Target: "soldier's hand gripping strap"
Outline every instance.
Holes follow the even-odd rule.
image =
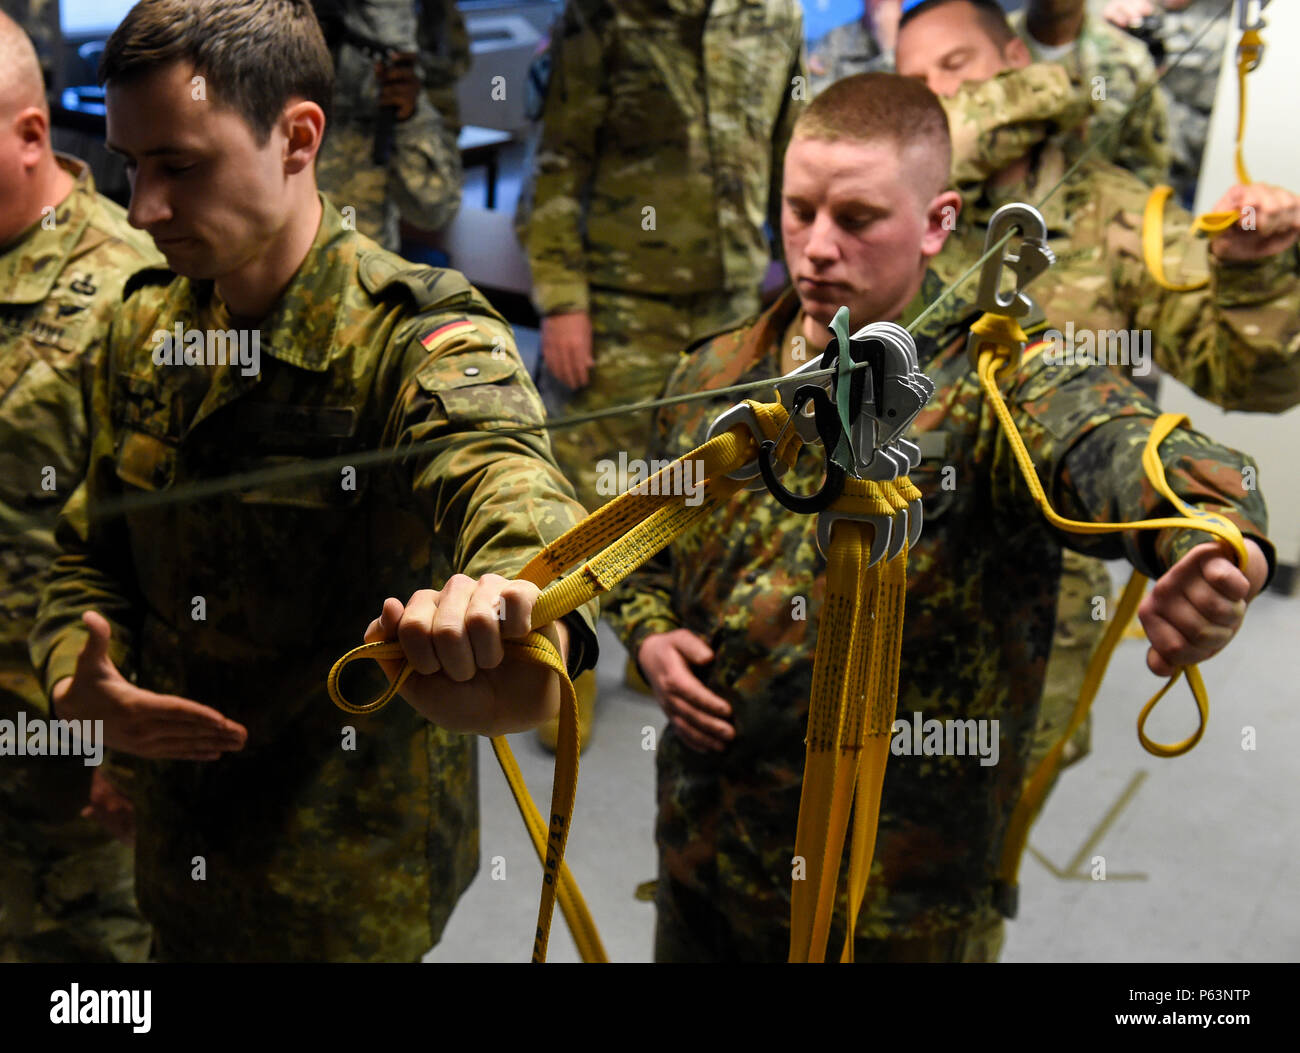
[[[1158,285],[1169,291],[1182,292],[1199,290],[1209,284],[1208,276],[1192,282],[1177,284],[1169,281],[1164,269],[1164,206],[1174,190],[1169,185],[1158,185],[1151,191],[1144,210],[1142,239],[1144,257],[1148,270]],[[1253,26],[1246,26],[1247,0],[1243,0],[1240,17],[1243,34],[1237,49],[1238,112],[1235,148],[1235,165],[1238,184],[1249,185],[1251,181],[1244,162],[1243,143],[1246,120],[1246,96],[1247,74],[1258,66],[1265,46],[1259,32],[1263,25],[1262,20]],[[1230,228],[1239,218],[1235,211],[1204,213],[1195,217],[1190,229],[1192,234],[1212,236]]]
[[[1154,489],[1173,504],[1183,515],[1128,522],[1096,523],[1071,520],[1059,515],[1052,507],[995,380],[1000,368],[997,351],[987,350],[980,354],[978,377],[1011,446],[1019,468],[1039,509],[1052,525],[1070,533],[1097,534],[1131,530],[1193,529],[1213,534],[1232,547],[1239,567],[1245,573],[1249,557],[1241,531],[1228,519],[1187,505],[1169,485],[1159,455],[1159,444],[1175,428],[1188,422],[1185,416],[1164,413],[1155,421],[1144,449],[1142,465]],[[1081,724],[1100,685],[1109,658],[1140,601],[1146,578],[1135,573],[1123,593],[1119,607],[1090,663],[1081,691],[1067,728],[1029,778],[1009,824],[998,872],[999,897],[1014,903],[1019,865],[1029,828],[1050,785],[1065,744]],[[1138,718],[1138,739],[1148,752],[1161,757],[1179,756],[1194,747],[1204,733],[1209,711],[1208,695],[1196,665],[1180,668],[1143,707]],[[1200,719],[1196,731],[1182,742],[1167,745],[1155,742],[1145,734],[1145,723],[1156,705],[1184,673],[1192,691]],[[1004,357],[1016,350],[1008,346],[1001,351]]]
[[[701,521],[742,486],[744,481],[727,476],[755,459],[758,443],[748,427],[738,425],[706,442],[636,488],[615,498],[540,551],[517,576],[543,588],[531,615],[534,625],[546,625],[610,590],[661,549]],[[534,631],[522,641],[507,641],[506,656],[547,667],[560,678],[562,697],[549,824],[543,820],[524,783],[505,737],[493,737],[493,747],[543,865],[543,881],[532,961],[544,961],[556,898],[584,961],[607,961],[596,928],[574,879],[563,859],[576,792],[579,746],[575,693],[559,654],[547,638]],[[386,642],[355,647],[336,662],[326,681],[334,704],[351,713],[373,713],[388,703],[411,672],[408,662],[381,696],[359,707],[345,700],[338,687],[341,670],[358,658],[403,659],[400,643]],[[673,495],[669,482],[684,460],[700,461],[705,482],[704,499],[696,506],[685,505],[686,495]],[[767,436],[779,434],[788,414],[779,404],[750,403],[754,418]],[[792,465],[801,442],[792,428],[777,454]],[[594,551],[598,553],[561,579],[563,571]]]

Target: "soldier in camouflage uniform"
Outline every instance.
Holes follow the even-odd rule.
[[[878,71],[891,71],[893,67],[893,42],[899,14],[899,0],[865,0],[862,14],[858,19],[829,31],[810,46],[808,61],[812,93],[819,93],[836,80],[858,73]]]
[[[478,865],[475,744],[463,731],[521,730],[556,712],[555,677],[480,652],[526,630],[536,588],[488,574],[512,574],[581,515],[540,431],[498,434],[503,428],[540,427],[543,411],[503,321],[459,273],[408,264],[344,226],[338,211],[316,192],[311,167],[331,86],[328,50],[304,2],[289,0],[143,0],[109,39],[104,62],[113,143],[135,166],[131,219],[154,235],[173,270],[145,269],[128,282],[92,384],[89,470],[60,516],[58,557],[32,633],[32,657],[61,717],[102,716],[108,745],[141,756],[137,806],[137,883],[141,908],[156,926],[160,957],[172,960],[415,960],[430,948]],[[324,677],[383,599],[447,581],[443,589],[385,603],[385,616],[435,604],[442,637],[402,693],[410,702],[368,717],[344,716],[328,702]],[[104,501],[170,492],[202,480],[419,442],[421,450],[381,468],[335,470],[106,517]],[[545,629],[566,652],[574,674],[595,662],[594,610],[587,609]],[[152,156],[156,143],[183,140],[208,157],[219,140],[224,165],[193,172],[189,155]],[[188,84],[199,70],[214,101],[242,86],[242,104],[195,105]],[[186,365],[163,338],[178,326],[201,337]],[[225,351],[239,335],[260,340],[260,358]],[[470,652],[465,627],[473,615],[482,633]],[[275,81],[274,55],[283,56],[293,76]],[[499,623],[491,608],[500,599],[510,617]],[[466,717],[466,697],[487,708]]]
[[[1104,16],[1122,28],[1146,15],[1156,15],[1154,38],[1165,51],[1160,71],[1161,84],[1168,98],[1172,183],[1187,208],[1193,205],[1228,34],[1235,31],[1235,4],[1222,0],[1166,0],[1153,6],[1143,0],[1125,0],[1124,4],[1108,4]]]
[[[1153,360],[1166,372],[1224,408],[1281,411],[1300,401],[1300,292],[1294,247],[1257,262],[1221,264],[1201,240],[1187,236],[1191,217],[1175,204],[1166,209],[1166,265],[1175,282],[1215,273],[1211,287],[1190,294],[1164,291],[1147,272],[1141,245],[1142,216],[1150,188],[1117,166],[1089,159],[1042,206],[1058,263],[1033,284],[1032,294],[1058,330],[1150,332]],[[943,101],[958,142],[975,149],[953,165],[966,203],[954,233],[933,266],[947,282],[956,279],[982,251],[989,218],[999,205],[1016,199],[1036,203],[1064,176],[1075,153],[1072,141],[1085,111],[1067,89],[1056,66],[1040,63],[992,76],[1013,62],[991,49],[987,62],[963,75],[966,83]],[[1086,660],[1103,634],[1112,596],[1107,574],[1101,565],[1073,552],[1066,556],[1066,583],[1059,612],[1060,641],[1049,670],[1038,753],[1046,753],[1067,723],[1086,671]],[[922,18],[905,17],[900,34],[899,71],[920,76],[938,67],[945,50],[934,26],[936,16],[960,14],[966,4],[950,3]],[[1235,188],[1220,203],[1229,209],[1246,206],[1256,193],[1291,195],[1284,191]],[[1086,724],[1070,744],[1071,759],[1087,753],[1089,738]],[[1235,331],[1230,345],[1213,338],[1219,328]],[[960,27],[962,40],[992,40],[975,36],[973,27]],[[990,135],[1004,107],[1013,118]],[[1228,308],[1250,310],[1241,322]]]
[[[524,200],[518,227],[531,263],[534,299],[542,320],[543,394],[552,412],[579,413],[657,396],[682,346],[753,313],[770,252],[763,225],[770,215],[771,188],[793,119],[807,92],[800,8],[795,0],[698,0],[672,5],[571,0],[553,36],[553,56],[531,202]],[[597,489],[599,460],[641,450],[649,415],[632,414],[554,433],[555,456],[589,509],[616,496]]]
[[[62,41],[59,0],[5,0],[1,10],[11,18],[26,32],[35,48],[45,80],[47,89],[53,89],[60,83],[61,54]]]
[[[87,454],[82,390],[84,360],[101,345],[127,274],[144,265],[161,261],[148,239],[128,226],[122,208],[97,194],[87,166],[49,150],[48,118],[36,56],[19,26],[0,14],[0,153],[16,155],[38,142],[35,161],[6,159],[0,179],[0,199],[7,203],[0,224],[0,610],[0,720],[16,721],[20,712],[38,719],[45,699],[27,655],[27,635],[35,616],[40,589],[55,553],[54,526],[59,507],[80,481]],[[89,801],[93,769],[80,757],[0,756],[0,961],[140,961],[148,955],[150,932],[134,905],[132,850],[81,813]]]
[[[916,333],[919,360],[937,391],[914,425],[925,459],[912,476],[924,494],[925,524],[909,560],[898,716],[998,721],[999,760],[984,766],[981,756],[903,756],[896,739],[887,770],[873,867],[855,944],[855,960],[993,960],[1003,934],[994,905],[994,880],[1005,828],[1026,771],[1052,635],[1062,546],[1128,560],[1163,583],[1144,608],[1152,671],[1208,657],[1229,635],[1196,652],[1183,645],[1208,626],[1209,603],[1173,637],[1165,620],[1223,555],[1197,531],[1074,537],[1050,529],[1033,503],[966,356],[966,336],[977,311],[951,300]],[[745,493],[638,573],[608,612],[672,717],[657,751],[659,869],[656,956],[661,959],[781,960],[787,952],[791,875],[815,634],[826,584],[812,517],[795,516],[761,491]],[[784,252],[796,285],[754,322],[706,342],[683,357],[666,390],[677,394],[773,377],[799,364],[794,337],[820,347],[830,313],[847,301],[854,328],[879,316],[910,322],[942,285],[924,262],[943,242],[942,212],[957,196],[941,192],[948,164],[942,111],[915,81],[873,74],[840,82],[815,99],[796,128],[785,166]],[[1161,512],[1139,463],[1157,408],[1123,378],[1096,365],[1050,365],[1040,354],[1023,362],[1006,392],[1011,411],[1057,507],[1067,516],[1096,521],[1148,517]],[[1224,512],[1249,536],[1249,577],[1234,576],[1232,598],[1243,599],[1264,585],[1274,559],[1261,496],[1241,486],[1247,459],[1186,428],[1169,437],[1159,451],[1172,485],[1189,504]],[[678,456],[703,439],[711,419],[734,400],[726,396],[657,413],[658,453]],[[787,485],[805,492],[819,484],[818,457],[798,462]],[[883,210],[876,222],[853,225],[830,218],[831,199],[842,218]],[[832,928],[830,947],[838,953],[844,930]]]
[[[1093,154],[1128,170],[1150,185],[1168,182],[1170,124],[1164,95],[1156,86],[1156,69],[1148,49],[1138,40],[1104,20],[1087,14],[1084,0],[1032,0],[1026,9],[1008,19],[1035,61],[1057,62],[1066,67],[1077,90],[1094,104],[1084,135],[1073,138],[1074,157],[1090,146],[1097,146]]]
[[[462,18],[453,0],[433,0],[417,5],[410,0],[317,0],[316,6],[332,50],[336,72],[330,127],[317,162],[317,182],[351,225],[393,252],[400,246],[399,217],[417,228],[440,230],[453,219],[460,206],[464,175],[457,141],[460,126],[455,84],[469,67],[468,41]],[[396,110],[389,161],[383,166],[373,163],[375,125],[381,102],[391,103]],[[377,42],[414,60],[394,63],[376,71],[376,57],[357,44],[358,39]]]

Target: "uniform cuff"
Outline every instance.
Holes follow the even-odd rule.
[[[1171,528],[1158,532],[1155,547],[1155,552],[1159,565],[1166,571],[1197,546],[1207,543],[1220,543],[1221,539],[1215,535],[1200,530]],[[1263,588],[1267,588],[1274,576],[1277,564],[1276,549],[1272,542],[1256,531],[1252,524],[1238,516],[1226,513],[1216,513],[1231,521],[1241,529],[1243,536],[1257,543],[1265,556],[1268,566],[1268,574]]]
[[[1288,278],[1294,279],[1300,275],[1300,244],[1281,253],[1258,260],[1240,261],[1220,260],[1211,252],[1210,263],[1219,302],[1226,306],[1258,304]]]
[[[551,283],[534,283],[533,301],[538,313],[543,317],[556,314],[573,313],[589,313],[589,298],[587,282],[580,280]]]

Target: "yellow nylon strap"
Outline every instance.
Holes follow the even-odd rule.
[[[850,854],[845,940],[840,961],[853,963],[856,924],[869,879],[876,838],[885,770],[896,712],[902,643],[908,546],[905,542],[899,553],[885,565],[876,612],[877,627],[873,637],[873,654],[868,670],[868,690],[874,692],[858,766],[853,831]],[[911,480],[903,477],[908,486],[900,487],[905,496]]]
[[[820,613],[807,729],[806,754],[794,854],[804,862],[804,878],[792,880],[790,962],[823,960],[845,829],[838,820],[845,807],[836,799],[852,792],[852,781],[837,777],[845,716],[863,726],[861,715],[853,713],[863,705],[864,687],[860,664],[865,664],[872,643],[863,637],[871,628],[863,612],[863,590],[872,586],[866,567],[871,526],[851,519],[833,522],[827,570],[827,594]],[[839,825],[839,844],[832,844],[831,831]],[[814,933],[821,933],[821,954],[814,945]],[[846,490],[863,481],[846,479]],[[823,893],[828,885],[833,894]]]
[[[869,872],[879,814],[880,794],[896,706],[906,572],[906,540],[896,557],[884,564],[868,564],[876,523],[841,519],[832,523],[826,594],[819,621],[795,854],[804,861],[804,879],[792,881],[790,962],[824,961],[836,896],[842,853],[852,811],[847,939],[851,943]],[[831,510],[840,514],[893,519],[892,529],[902,529],[909,500],[921,493],[905,477],[900,484],[849,478]]]
[[[1177,427],[1188,422],[1184,415],[1164,414],[1156,419],[1143,451],[1142,466],[1154,489],[1173,504],[1184,515],[1139,521],[1102,524],[1071,520],[1057,514],[1050,504],[1032,462],[994,379],[998,371],[994,350],[981,353],[977,377],[993,407],[1037,506],[1052,525],[1071,533],[1094,534],[1128,530],[1193,529],[1211,533],[1230,545],[1244,574],[1249,557],[1240,530],[1227,518],[1189,506],[1169,485],[1159,454],[1160,443]],[[1099,687],[1108,659],[1139,604],[1146,581],[1142,575],[1133,575],[1090,666],[1065,735],[1053,747],[1030,778],[1012,816],[1004,842],[998,877],[1010,886],[1014,886],[1029,827],[1050,784],[1066,742],[1082,722]],[[1177,671],[1143,708],[1138,719],[1138,738],[1145,749],[1157,756],[1172,757],[1188,751],[1201,739],[1208,717],[1208,698],[1198,669],[1193,665]],[[1168,745],[1153,742],[1145,733],[1145,723],[1155,706],[1185,672],[1201,720],[1195,733],[1182,742]],[[1000,354],[1010,358],[1015,348],[1003,347]]]
[[[615,499],[562,535],[531,560],[518,577],[544,587],[532,611],[533,624],[546,625],[610,589],[667,544],[694,525],[744,484],[726,476],[754,458],[756,441],[743,425],[713,438],[656,475],[662,486],[649,481]],[[575,798],[580,747],[575,694],[560,654],[546,637],[532,631],[521,641],[506,641],[506,656],[546,667],[559,676],[562,696],[549,825],[544,821],[525,784],[505,737],[492,738],[493,748],[543,866],[543,881],[532,961],[545,961],[554,906],[557,898],[584,962],[607,961],[595,924],[564,857]],[[344,699],[338,681],[346,664],[360,658],[403,660],[400,643],[385,642],[355,647],[336,662],[326,679],[329,693],[336,706],[350,713],[373,713],[387,704],[412,672],[406,661],[386,692],[360,707]],[[686,495],[672,493],[682,460],[698,459],[705,482],[703,500],[696,506],[685,505]],[[750,403],[767,438],[778,434],[789,417],[779,404]],[[801,443],[792,429],[777,447],[776,456],[792,465]],[[579,569],[556,581],[563,569],[593,550],[601,550]]]
[[[986,312],[971,325],[970,332],[980,338],[968,348],[972,368],[978,369],[979,357],[988,350],[999,356],[998,361],[1003,364],[1004,373],[998,377],[1000,382],[1009,379],[1019,358],[1018,354],[1003,358],[1002,349],[1011,348],[1022,349],[1029,339],[1017,320],[1010,316]]]
[[[1122,595],[1117,608],[1089,664],[1081,690],[1065,731],[1039,763],[1026,782],[1008,825],[997,875],[1009,887],[1015,887],[1030,825],[1035,820],[1058,768],[1064,748],[1083,722],[1097,693],[1112,653],[1139,604],[1147,581],[1145,576],[1135,571]],[[1156,699],[1169,688],[1167,683]]]
[[[1142,238],[1145,263],[1154,280],[1164,289],[1176,292],[1195,291],[1208,285],[1208,277],[1181,285],[1171,282],[1164,271],[1164,211],[1166,202],[1173,192],[1169,185],[1160,185],[1153,188],[1144,209]],[[1251,182],[1244,160],[1243,143],[1246,121],[1246,97],[1247,75],[1264,45],[1257,30],[1251,29],[1244,32],[1238,48],[1238,113],[1235,149],[1235,165],[1238,184],[1246,185]],[[1228,229],[1239,219],[1235,211],[1202,213],[1195,218],[1190,228],[1192,234],[1211,236]]]

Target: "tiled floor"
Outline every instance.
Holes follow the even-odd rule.
[[[1254,603],[1244,633],[1203,671],[1211,697],[1211,721],[1203,741],[1187,756],[1165,760],[1146,755],[1135,738],[1136,714],[1158,682],[1145,668],[1142,643],[1122,642],[1095,707],[1093,754],[1064,774],[1033,831],[1029,843],[1059,874],[1029,855],[1022,864],[1020,918],[1009,925],[1004,961],[1300,961],[1300,913],[1294,893],[1300,862],[1300,799],[1294,754],[1300,747],[1300,692],[1295,655],[1300,641],[1300,599],[1267,594]],[[592,746],[582,758],[578,797],[568,855],[613,961],[649,961],[652,949],[653,905],[633,898],[636,885],[655,876],[653,754],[642,748],[648,727],[660,731],[665,722],[655,703],[622,687],[624,651],[603,625],[599,705]],[[529,958],[540,884],[540,868],[486,741],[482,744],[482,869],[457,908],[431,961],[509,961]],[[513,738],[515,753],[543,810],[549,798],[552,760],[529,734]],[[1180,686],[1161,705],[1148,730],[1157,740],[1183,737],[1195,719],[1190,695]],[[579,960],[557,911],[550,956],[553,961]],[[1105,857],[1106,881],[1092,879],[1096,856]],[[1254,728],[1255,750],[1242,749],[1246,726]]]

